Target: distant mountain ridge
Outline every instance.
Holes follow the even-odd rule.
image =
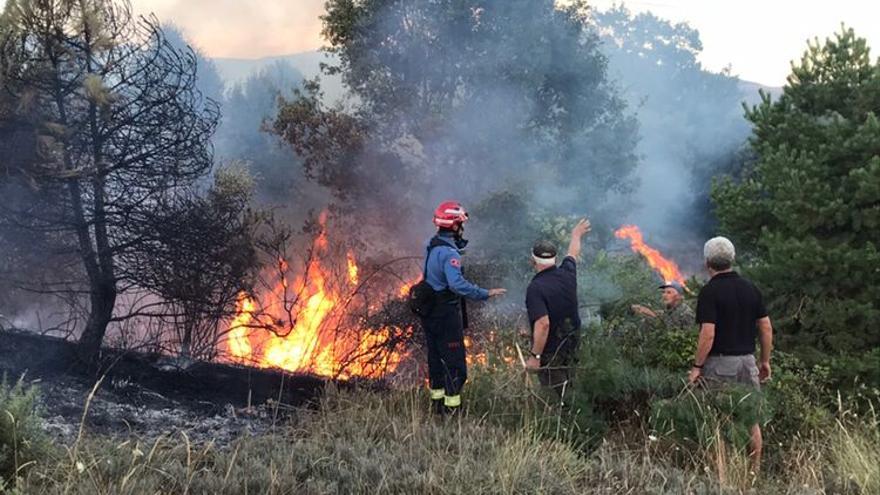
[[[229,87],[245,82],[247,78],[276,63],[284,63],[289,64],[301,73],[308,79],[321,75],[322,81],[322,88],[330,101],[335,101],[342,96],[344,92],[340,78],[336,76],[329,77],[321,74],[320,63],[334,63],[336,58],[320,51],[309,51],[300,53],[255,59],[217,58],[212,59],[221,77]],[[764,85],[751,81],[739,80],[739,87],[744,101],[751,106],[760,102],[759,90],[763,90],[776,98],[781,94],[783,88]]]
[[[294,54],[253,59],[219,58],[212,59],[220,76],[228,87],[242,84],[251,76],[280,63],[289,65],[301,73],[305,79],[312,79],[317,76],[321,76],[321,87],[327,101],[333,102],[341,99],[345,94],[340,75],[326,76],[321,73],[320,64],[325,63],[334,63],[336,58],[320,51],[311,51]]]
[[[763,91],[772,96],[774,100],[779,97],[782,93],[783,88],[776,86],[768,86],[754,82],[740,79],[739,84],[739,88],[745,102],[750,105],[754,105],[760,103],[760,95],[759,91]]]
[[[242,83],[250,76],[269,66],[279,62],[288,63],[299,71],[307,78],[312,78],[320,74],[320,63],[334,60],[321,51],[309,51],[300,53],[254,59],[224,58],[217,58],[211,59],[215,64],[220,75],[228,85],[232,85]]]

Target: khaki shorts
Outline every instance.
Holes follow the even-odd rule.
[[[728,383],[736,383],[760,389],[759,371],[754,355],[744,355],[740,356],[710,356],[705,362],[702,371],[702,377],[706,384],[710,386]]]

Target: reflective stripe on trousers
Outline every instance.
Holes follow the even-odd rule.
[[[467,378],[467,370],[461,313],[461,308],[459,304],[442,303],[435,306],[431,314],[421,319],[426,338],[430,390],[444,389],[444,397],[458,397]]]

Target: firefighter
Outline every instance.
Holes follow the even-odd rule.
[[[427,338],[427,348],[430,388],[433,410],[437,413],[454,413],[461,405],[461,390],[467,378],[467,372],[463,334],[465,323],[464,298],[480,301],[505,294],[506,288],[485,289],[470,282],[462,274],[461,254],[467,243],[463,237],[464,225],[468,219],[468,214],[458,202],[447,201],[440,204],[434,212],[433,221],[438,230],[428,244],[425,265],[425,280],[434,292],[434,300],[428,313],[420,319]]]

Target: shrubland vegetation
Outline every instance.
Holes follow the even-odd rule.
[[[814,377],[784,369],[762,396],[736,389],[714,395],[685,388],[681,370],[635,364],[627,355],[637,350],[599,328],[592,329],[583,348],[571,409],[559,410],[538,387],[535,378],[498,359],[511,342],[505,338],[488,352],[488,362],[472,370],[473,379],[465,391],[465,414],[451,418],[433,417],[424,391],[409,388],[383,392],[360,390],[341,392],[330,385],[317,407],[298,411],[264,436],[240,438],[228,445],[191,444],[183,433],[146,442],[137,438],[103,438],[86,433],[71,446],[51,445],[38,427],[39,418],[31,390],[20,386],[4,389],[2,407],[5,412],[3,443],[6,488],[14,493],[656,493],[875,493],[880,481],[880,441],[877,416],[870,407],[862,414],[858,399],[839,396],[833,404],[815,400],[813,396],[832,392],[816,390]],[[748,428],[756,419],[765,424],[766,458],[761,474],[751,473],[745,449]]]
[[[715,227],[737,243],[740,269],[763,290],[778,334],[773,379],[758,393],[734,388],[709,394],[683,385],[697,335],[690,329],[657,329],[632,318],[628,305],[656,298],[656,280],[638,259],[603,250],[617,215],[631,204],[637,160],[638,122],[605,74],[608,63],[583,2],[558,10],[553,2],[329,1],[324,31],[353,102],[328,106],[314,81],[286,93],[275,118],[228,123],[221,144],[262,153],[257,170],[269,174],[278,167],[286,181],[309,178],[331,192],[342,211],[411,211],[437,181],[461,185],[497,241],[482,243],[497,275],[522,282],[528,275],[518,260],[534,237],[564,238],[573,212],[587,207],[600,219],[580,275],[581,300],[590,312],[569,407],[560,409],[509,359],[517,330],[507,317],[484,318],[478,331],[496,335],[465,391],[466,413],[446,420],[430,416],[424,394],[412,387],[378,392],[328,390],[321,402],[279,423],[271,434],[222,445],[192,445],[183,434],[146,443],[136,438],[99,438],[84,430],[73,445],[54,445],[41,429],[38,390],[25,382],[4,381],[0,391],[0,478],[11,493],[710,493],[877,493],[880,489],[880,427],[875,409],[880,400],[878,213],[880,209],[880,66],[851,29],[810,47],[778,99],[768,97],[745,113],[753,131],[746,150],[694,176],[715,176],[711,210],[698,220],[701,231]],[[87,304],[84,357],[94,358],[108,325],[124,318],[114,312],[117,295],[136,288],[161,296],[174,310],[182,353],[199,348],[199,325],[216,328],[258,267],[254,257],[256,226],[267,216],[250,205],[255,187],[247,173],[215,165],[209,140],[218,123],[217,107],[197,90],[196,55],[167,37],[153,18],[131,25],[126,6],[102,2],[9,1],[2,19],[0,134],[4,159],[0,184],[7,200],[0,211],[2,284],[22,286],[12,273],[46,293],[67,293]],[[629,24],[650,25],[675,39],[672,61],[698,75],[696,32],[616,10],[604,18],[619,38]],[[276,94],[263,75],[226,94],[230,106],[270,108]],[[756,421],[765,426],[765,461],[761,473],[750,472],[745,446],[747,428]],[[729,98],[735,81],[724,75],[710,79]],[[21,271],[43,263],[34,254],[51,255],[53,270]],[[541,195],[517,176],[540,177]],[[523,71],[521,52],[542,63]],[[275,153],[264,150],[280,140],[291,146]],[[42,16],[58,25],[53,31],[40,29]],[[280,180],[264,196],[284,195]],[[176,131],[159,131],[156,123],[168,121]],[[657,118],[663,105],[646,108]],[[272,137],[251,128],[263,124]],[[198,251],[200,265],[185,256]]]

